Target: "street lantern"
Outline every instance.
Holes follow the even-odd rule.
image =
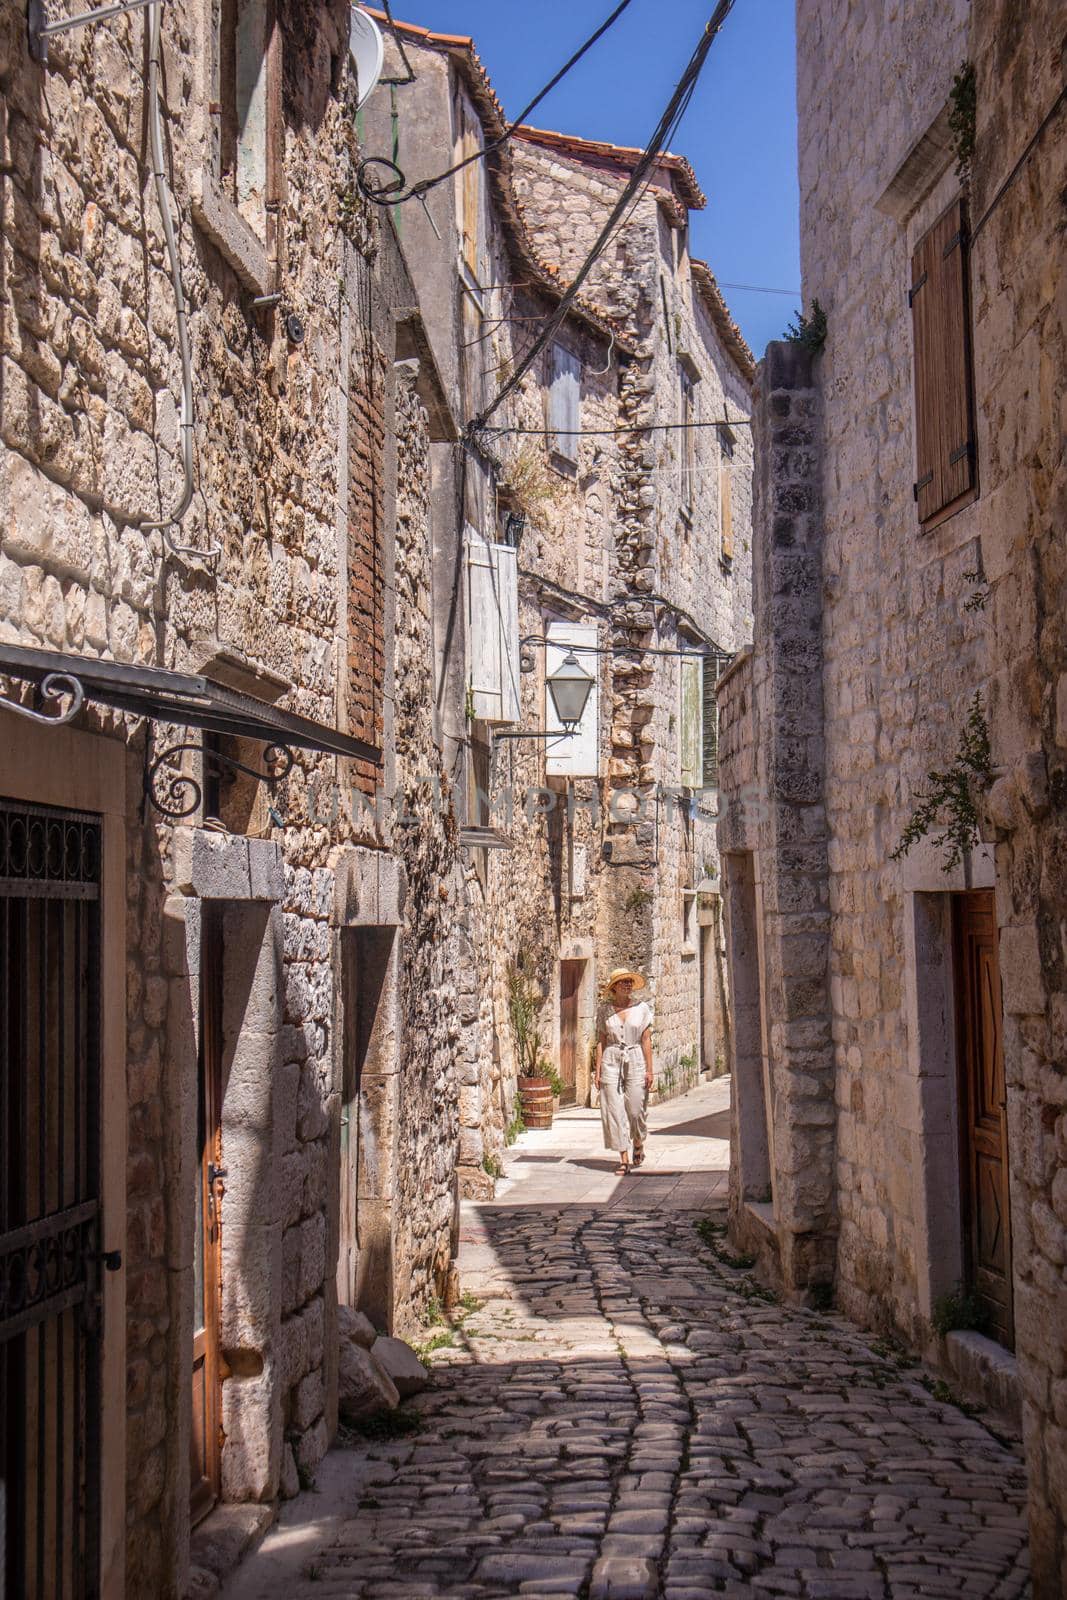
[[[571,649],[546,680],[557,717],[567,732],[573,733],[582,719],[595,680],[581,665]]]

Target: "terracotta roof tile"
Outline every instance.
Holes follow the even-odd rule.
[[[517,131],[524,141],[555,149],[578,160],[593,158],[610,161],[631,169],[644,154],[643,149],[619,146],[610,142],[593,140],[549,130],[544,130],[524,125]],[[703,209],[706,204],[706,197],[697,180],[694,170],[686,158],[665,151],[657,159],[656,172],[668,174],[677,185],[678,198],[690,209]]]

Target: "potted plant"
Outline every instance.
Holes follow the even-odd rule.
[[[540,1027],[541,993],[530,972],[522,953],[509,966],[507,975],[508,1011],[518,1059],[520,1107],[526,1128],[551,1128],[553,1117],[553,1086],[550,1066],[542,1055],[542,1040]]]

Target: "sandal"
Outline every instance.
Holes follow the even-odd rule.
[[[645,1158],[645,1150],[643,1145],[635,1145],[632,1161],[632,1165],[636,1168],[641,1166]]]
[[[621,1161],[615,1170],[614,1175],[619,1176],[627,1176],[630,1170],[630,1165],[628,1161]]]

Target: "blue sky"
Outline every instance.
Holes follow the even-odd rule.
[[[709,201],[706,210],[692,214],[692,247],[724,282],[795,290],[799,288],[795,131],[794,0],[738,0],[713,47],[673,148],[690,159]],[[632,0],[628,11],[532,115],[534,124],[632,146],[645,144],[713,9],[711,0]],[[396,0],[393,15],[435,30],[472,35],[507,114],[515,115],[613,8],[607,0]],[[726,300],[758,358],[770,338],[779,337],[800,302],[796,298],[723,287]]]

